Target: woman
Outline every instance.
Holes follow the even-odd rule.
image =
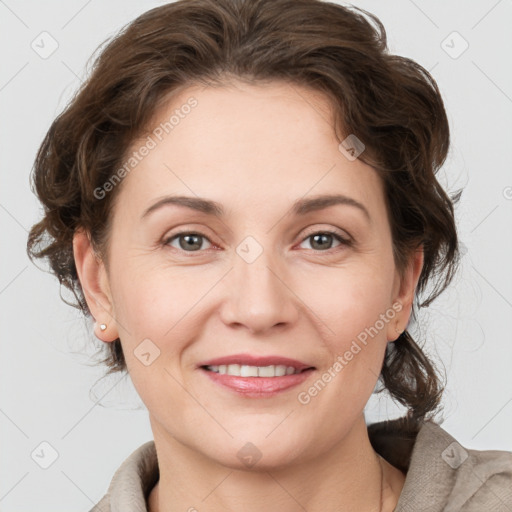
[[[387,53],[385,30],[377,18],[361,10],[313,0],[187,0],[156,8],[139,17],[103,49],[90,78],[50,129],[35,160],[34,185],[47,214],[31,231],[27,247],[32,258],[48,257],[58,280],[75,293],[78,306],[95,320],[94,334],[106,343],[110,371],[127,371],[148,410],[154,439],[140,447],[120,467],[95,511],[245,510],[471,511],[512,509],[512,453],[469,450],[459,445],[435,420],[443,389],[433,366],[406,330],[415,305],[428,305],[449,284],[457,266],[458,246],[452,199],[443,190],[434,176],[446,158],[449,145],[448,123],[440,93],[432,77],[416,62]],[[402,419],[366,426],[363,410],[378,381],[408,412]]]

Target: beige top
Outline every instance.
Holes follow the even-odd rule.
[[[478,451],[464,448],[449,434],[436,423],[429,421],[411,427],[404,418],[368,425],[369,438],[375,450],[391,464],[406,473],[406,479],[395,512],[512,512],[512,451]],[[159,477],[159,473],[154,441],[148,441],[133,452],[122,464],[116,472],[105,495],[90,512],[147,512],[147,498]]]

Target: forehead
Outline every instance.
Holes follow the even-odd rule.
[[[275,82],[258,85],[234,82],[227,85],[214,87],[194,86],[182,90],[161,104],[154,117],[148,132],[132,144],[128,156],[145,145],[149,147],[123,181],[124,195],[130,195],[131,206],[140,211],[146,208],[150,200],[168,193],[206,197],[239,208],[291,202],[309,194],[344,193],[363,203],[367,203],[370,209],[383,199],[381,182],[373,169],[359,160],[349,161],[338,149],[339,144],[334,131],[332,107],[328,99],[320,93],[294,84]]]

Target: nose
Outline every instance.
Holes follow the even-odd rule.
[[[283,329],[296,321],[298,317],[298,299],[287,281],[288,274],[284,265],[275,263],[277,261],[269,256],[270,251],[264,250],[255,261],[249,263],[237,254],[235,255],[233,268],[226,277],[227,296],[223,302],[220,313],[222,321],[230,327],[245,328],[252,334],[264,333],[274,328]]]

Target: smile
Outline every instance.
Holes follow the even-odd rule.
[[[272,378],[301,373],[301,371],[291,366],[280,365],[256,366],[233,364],[227,365],[213,365],[204,367],[209,371],[223,375],[227,375],[243,377],[270,377]]]
[[[282,365],[258,366],[231,364],[217,366],[213,365],[203,366],[199,368],[201,372],[222,389],[224,389],[239,396],[246,398],[270,398],[280,393],[300,385],[314,373],[315,368],[311,367],[301,370]]]

